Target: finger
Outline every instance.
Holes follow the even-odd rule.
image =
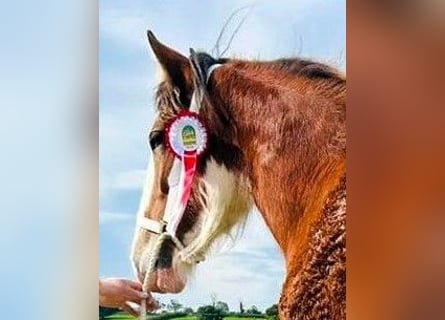
[[[136,290],[129,288],[129,290],[127,290],[125,296],[127,300],[139,303],[142,299],[152,300],[152,295],[151,297],[150,293],[145,292]]]
[[[150,301],[150,304],[154,307],[152,308],[158,309],[160,306],[159,302],[155,299],[153,297]]]
[[[151,299],[147,299],[146,302],[146,307],[148,311],[154,311],[155,309],[155,301]]]
[[[142,291],[142,284],[140,282],[136,281],[128,280],[128,282],[127,282],[130,287],[136,290],[141,291]]]
[[[136,310],[131,307],[127,304],[125,304],[120,308],[126,312],[135,317],[139,317],[139,310]]]
[[[154,311],[160,308],[160,305],[158,301],[154,299],[153,299],[149,301],[147,301],[147,309],[151,310],[149,311]]]

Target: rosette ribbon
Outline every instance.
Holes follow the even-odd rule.
[[[196,169],[198,157],[206,148],[207,138],[207,133],[196,112],[184,111],[175,118],[167,128],[166,143],[169,150],[176,156],[168,179],[169,187],[169,193],[166,206],[166,217],[164,217],[167,223],[166,230],[169,234],[175,237],[180,222],[185,212],[185,209],[190,198],[193,183],[196,173]]]

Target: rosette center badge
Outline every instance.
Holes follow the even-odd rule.
[[[191,148],[192,150],[196,150],[197,148],[197,143],[196,132],[194,128],[190,125],[187,125],[183,127],[182,132],[182,139],[184,148],[187,149]]]

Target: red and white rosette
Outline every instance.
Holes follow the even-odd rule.
[[[196,170],[197,159],[206,149],[208,137],[206,129],[200,118],[198,113],[190,111],[182,111],[166,126],[166,145],[169,150],[176,158],[170,173],[169,180],[169,193],[166,206],[167,222],[167,232],[175,236],[177,228],[182,218],[185,208],[190,197],[191,189]]]
[[[184,154],[189,153],[196,153],[197,156],[201,154],[205,151],[207,144],[207,131],[200,118],[198,113],[184,110],[179,113],[175,118],[170,121],[166,128],[166,144],[168,148],[177,158],[181,159]]]

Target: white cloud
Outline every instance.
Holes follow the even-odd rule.
[[[114,9],[112,10],[104,10],[101,12],[101,16],[99,25],[101,37],[108,39],[120,45],[130,46],[132,48],[139,48],[147,44],[145,35],[146,25],[144,17],[136,15],[137,14]]]
[[[101,36],[123,49],[132,51],[137,50],[149,51],[145,31],[150,28],[157,34],[162,41],[173,46],[179,51],[188,52],[188,47],[197,47],[198,49],[211,50],[222,27],[227,18],[235,9],[252,4],[252,0],[240,1],[211,2],[204,7],[199,5],[176,3],[173,11],[170,4],[157,3],[151,7],[119,8],[101,8],[100,30]],[[256,57],[268,58],[293,54],[295,50],[295,44],[299,40],[294,36],[303,34],[306,26],[321,14],[328,11],[330,5],[320,0],[282,0],[278,6],[274,3],[260,2],[255,6],[237,35],[227,55],[234,54],[238,56],[255,58]],[[229,38],[245,12],[241,12],[229,27],[225,38]],[[330,26],[323,25],[323,18],[317,24],[321,32],[323,28],[331,31],[337,31]],[[303,39],[308,46],[317,39]],[[191,22],[190,16],[200,17]]]
[[[99,214],[99,222],[101,225],[106,224],[120,222],[124,221],[128,221],[132,219],[132,217],[130,214],[117,212],[111,212],[101,211]]]
[[[106,207],[108,201],[112,201],[112,197],[116,195],[116,192],[129,191],[141,192],[143,188],[146,177],[146,173],[144,169],[139,169],[118,171],[101,169],[99,177],[99,197],[101,205],[105,205]]]
[[[100,116],[100,123],[99,132],[100,146],[99,150],[100,154],[99,165],[100,170],[99,174],[100,192],[101,199],[104,200],[109,195],[109,191],[115,189],[141,189],[143,185],[144,173],[149,153],[149,148],[147,144],[147,133],[151,123],[151,113],[147,106],[144,110],[143,106],[138,108],[121,108],[106,112],[102,112]]]
[[[142,189],[146,174],[145,170],[131,170],[129,171],[121,172],[117,174],[112,183],[111,188],[115,189],[138,190]]]

